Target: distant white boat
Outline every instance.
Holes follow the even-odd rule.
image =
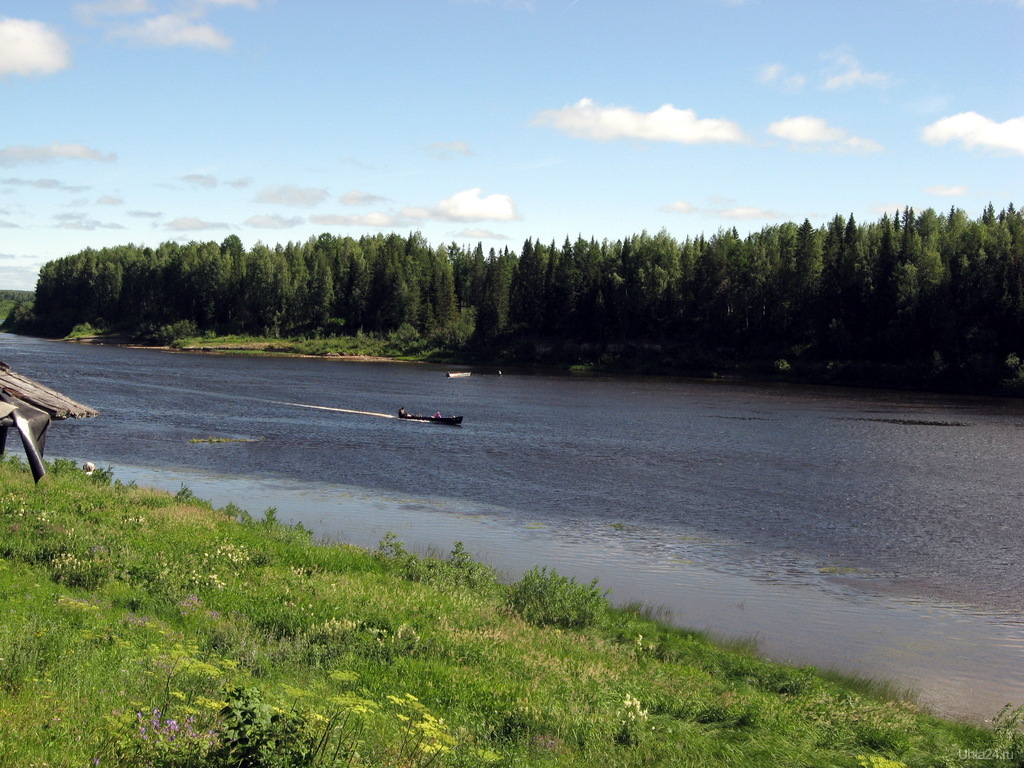
[[[450,371],[446,374],[448,378],[468,377],[471,376],[471,372],[452,372]]]

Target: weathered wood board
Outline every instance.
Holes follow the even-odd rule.
[[[48,413],[52,419],[60,420],[70,418],[87,418],[99,416],[98,411],[75,401],[59,392],[31,379],[14,372],[6,363],[0,362],[0,387],[14,397],[30,404]]]

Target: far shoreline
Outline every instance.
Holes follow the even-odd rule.
[[[309,359],[326,359],[357,362],[385,362],[402,363],[423,362],[386,356],[365,354],[352,354],[332,351],[321,354],[311,354],[298,352],[285,348],[289,345],[274,341],[258,342],[241,342],[237,344],[215,344],[195,346],[150,345],[135,343],[125,336],[101,336],[97,335],[71,338],[51,339],[53,341],[102,346],[114,346],[130,349],[144,349],[176,353],[221,354],[225,355],[234,354],[260,356],[291,357]]]
[[[528,371],[546,371],[578,376],[597,375],[637,376],[647,378],[677,378],[708,381],[798,385],[857,390],[868,389],[947,396],[992,398],[1002,400],[1024,400],[1024,393],[1005,381],[1005,386],[952,384],[930,386],[886,370],[840,373],[813,364],[789,365],[783,370],[770,370],[756,361],[720,361],[719,365],[710,363],[697,367],[678,368],[653,364],[633,364],[621,359],[620,364],[574,363],[567,360],[519,360],[502,358],[460,359],[422,355],[383,354],[339,349],[311,352],[301,351],[301,345],[340,343],[347,337],[310,340],[274,339],[246,337],[237,341],[228,341],[223,337],[190,340],[186,339],[170,344],[146,344],[133,341],[130,336],[122,334],[95,334],[48,339],[50,340],[93,345],[109,345],[132,349],[148,349],[168,352],[219,355],[282,357],[376,363],[416,363],[464,368],[473,367]]]

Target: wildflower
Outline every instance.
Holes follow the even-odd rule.
[[[627,694],[624,701],[624,720],[633,722],[638,721],[642,722],[648,720],[648,711],[641,709],[640,701],[631,695]]]
[[[648,719],[648,711],[641,708],[640,701],[628,693],[624,700],[622,713],[620,717],[620,728],[616,738],[617,743],[623,746],[635,747],[638,743],[640,728]]]
[[[194,593],[193,593],[179,603],[180,610],[183,616],[189,615],[200,608],[202,604],[201,599]]]

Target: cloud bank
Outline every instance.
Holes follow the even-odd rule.
[[[700,214],[732,221],[776,220],[786,217],[780,212],[753,206],[743,206],[731,205],[735,201],[718,200],[716,205],[709,207],[701,208],[688,201],[680,200],[663,207],[662,210],[667,212],[687,214]]]
[[[556,110],[541,111],[534,119],[534,124],[548,124],[573,137],[602,141],[624,138],[658,142],[672,142],[686,144],[725,143],[741,143],[748,139],[736,123],[722,119],[699,119],[692,109],[679,109],[668,103],[651,112],[645,113],[622,107],[601,107],[587,97],[572,105]]]
[[[206,48],[225,49],[231,47],[231,40],[209,25],[197,22],[189,16],[182,14],[166,14],[147,19],[138,24],[121,26],[111,32],[111,37],[127,39],[138,43],[163,47],[188,46]]]
[[[36,147],[23,145],[7,147],[0,151],[0,166],[11,166],[20,164],[48,162],[57,159],[90,160],[105,162],[114,162],[117,158],[116,154],[106,154],[78,143],[66,144],[53,143],[44,147]]]
[[[951,142],[958,142],[968,149],[979,149],[1003,153],[1024,154],[1024,116],[1007,120],[1000,123],[971,111],[944,118],[926,127],[922,135],[923,140],[934,145],[944,145]]]
[[[861,153],[865,154],[883,151],[883,146],[872,140],[851,136],[847,131],[830,125],[822,119],[810,116],[800,116],[781,120],[770,124],[767,133],[802,147],[812,149],[829,148],[835,151]]]
[[[406,206],[396,213],[374,212],[363,214],[334,214],[314,215],[309,217],[310,222],[324,226],[361,226],[381,229],[398,227],[430,221],[473,223],[488,221],[513,221],[521,219],[515,202],[510,196],[503,194],[483,195],[482,188],[477,187],[459,192],[432,206]],[[341,201],[353,204],[384,201],[385,198],[354,191],[343,196]]]

